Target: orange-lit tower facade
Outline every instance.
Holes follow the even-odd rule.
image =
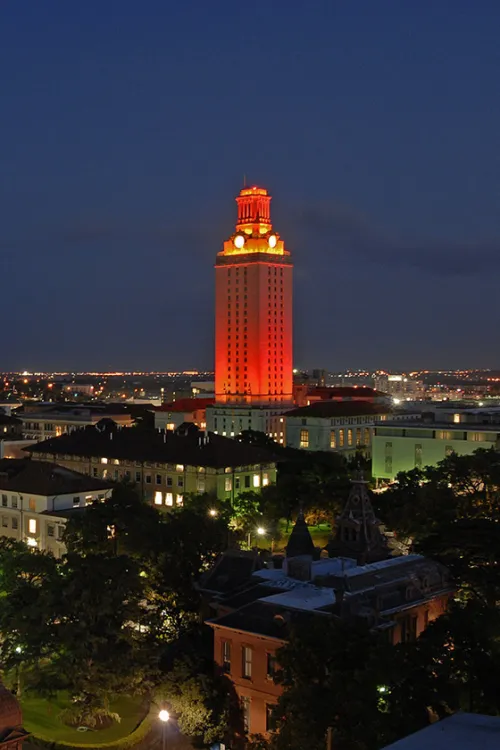
[[[237,197],[238,216],[235,231],[224,244],[216,259],[216,283],[215,378],[216,401],[220,403],[258,405],[292,403],[292,261],[279,234],[273,230],[270,212],[271,197],[266,189],[254,186],[243,188]]]

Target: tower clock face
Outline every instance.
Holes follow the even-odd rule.
[[[245,242],[245,238],[240,234],[239,234],[234,237],[233,243],[234,241],[234,246],[238,249],[242,248]]]
[[[269,236],[268,240],[268,244],[270,248],[274,248],[275,247],[277,243],[277,239],[276,235],[273,234]]]

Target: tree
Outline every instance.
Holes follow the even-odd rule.
[[[25,670],[37,668],[53,651],[56,635],[55,631],[57,614],[54,605],[54,597],[57,590],[58,574],[58,567],[54,558],[49,554],[28,548],[26,544],[5,538],[0,538],[0,635],[1,639],[0,660],[2,671],[15,670],[17,693],[21,694]]]
[[[243,431],[235,438],[239,441],[256,447],[265,448],[270,448],[274,450],[279,450],[281,446],[264,432],[248,429]]]
[[[175,661],[156,693],[157,700],[168,702],[176,716],[179,727],[183,733],[196,741],[209,745],[226,738],[231,715],[237,710],[237,701],[230,682],[224,677],[214,676],[213,662],[204,663],[199,657],[191,654]]]
[[[150,686],[149,676],[155,672],[147,659],[144,647],[145,639],[143,633],[147,612],[143,604],[144,589],[138,566],[129,557],[91,553],[83,557],[70,552],[59,569],[58,596],[56,603],[57,619],[55,626],[54,650],[45,674],[46,681],[54,680],[57,688],[64,687],[72,696],[72,706],[66,718],[77,724],[92,726],[106,718],[117,718],[110,712],[109,699],[114,694],[146,691]]]
[[[282,670],[277,679],[284,687],[275,711],[277,731],[271,743],[273,750],[301,750],[305,747],[315,750],[325,750],[327,728],[332,728],[335,748],[339,750],[362,750],[373,747],[380,731],[381,715],[378,686],[384,682],[381,655],[383,648],[378,634],[372,632],[363,620],[348,622],[338,619],[320,617],[313,615],[292,630],[290,640],[277,654]]]

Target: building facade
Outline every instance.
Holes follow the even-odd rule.
[[[469,455],[479,448],[500,448],[500,422],[486,422],[473,415],[458,412],[454,414],[429,414],[419,420],[393,420],[376,424],[372,440],[372,474],[377,480],[393,481],[398,473],[435,465],[451,454]]]
[[[130,426],[134,423],[129,409],[126,405],[118,404],[84,406],[55,404],[34,404],[23,407],[23,411],[16,411],[16,417],[22,421],[22,431],[25,438],[37,441],[42,441],[65,434],[88,425],[94,425],[104,418],[111,419],[122,426]]]
[[[102,500],[109,496],[112,490],[111,484],[62,467],[53,463],[42,463],[25,459],[0,459],[0,535],[26,543],[43,551],[50,552],[59,558],[66,551],[63,542],[64,529],[68,515],[74,513],[95,501]]]
[[[313,451],[334,451],[350,457],[360,451],[367,456],[371,455],[374,426],[386,420],[391,415],[391,409],[388,405],[366,401],[341,401],[334,400],[313,402],[309,405],[289,411],[284,415],[287,446]]]
[[[242,189],[236,199],[238,212],[235,230],[225,243],[216,260],[215,383],[216,400],[218,404],[263,404],[292,403],[292,263],[283,241],[273,229],[270,213],[271,197],[266,189],[254,186]]]
[[[213,404],[215,398],[191,398],[187,399],[181,399],[168,403],[163,404],[155,410],[154,419],[154,425],[156,429],[174,431],[183,424],[190,423],[195,425],[202,430],[205,430],[207,426],[206,417],[206,410],[209,405]]]
[[[260,488],[276,481],[276,463],[270,452],[216,435],[199,433],[182,435],[169,431],[163,432],[155,430],[121,428],[111,425],[90,427],[57,438],[30,446],[26,449],[34,459],[54,462],[92,477],[115,482],[126,481],[134,485],[146,500],[160,507],[170,508],[183,505],[185,493],[208,493],[222,500],[233,501],[238,494],[250,490],[259,491]]]

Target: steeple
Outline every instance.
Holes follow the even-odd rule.
[[[327,546],[330,557],[341,556],[356,558],[359,565],[384,559],[389,556],[386,540],[379,528],[380,523],[376,517],[368,494],[367,487],[368,482],[364,479],[362,472],[359,472],[357,477],[352,480],[352,487],[345,506],[340,515],[336,520],[334,537]]]
[[[302,511],[300,510],[296,521],[289,538],[286,548],[286,557],[289,558],[307,555],[310,556],[315,556],[315,547]]]

